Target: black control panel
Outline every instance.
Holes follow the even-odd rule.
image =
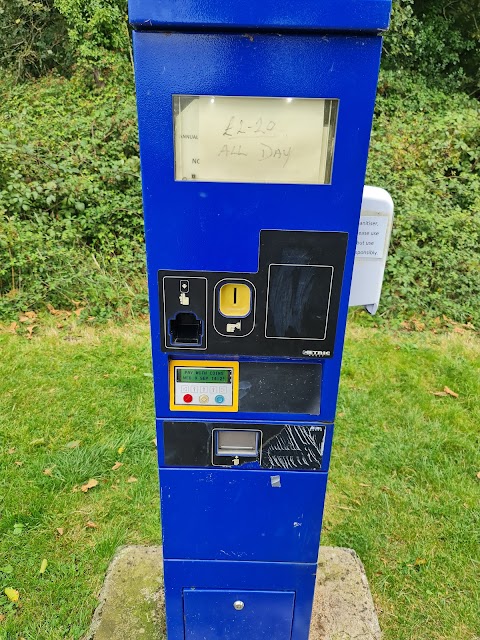
[[[165,466],[192,467],[229,467],[292,470],[321,470],[326,432],[326,425],[309,425],[270,423],[250,423],[170,422],[163,422]]]
[[[259,270],[255,273],[158,271],[158,281],[160,298],[162,349],[167,352],[183,351],[222,355],[236,355],[332,358],[341,292],[348,234],[338,232],[321,232],[265,230],[260,233]]]

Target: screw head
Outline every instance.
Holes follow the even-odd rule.
[[[244,607],[244,602],[238,600],[233,603],[234,608],[238,611],[243,609]]]

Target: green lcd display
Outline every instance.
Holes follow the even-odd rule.
[[[177,381],[184,383],[208,383],[227,384],[231,382],[231,369],[195,368],[177,368]]]

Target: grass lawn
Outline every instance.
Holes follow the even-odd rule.
[[[127,327],[96,330],[70,326],[61,330],[44,328],[37,337],[0,333],[0,640],[79,640],[88,627],[105,571],[117,547],[127,543],[158,543],[160,539],[152,386],[148,329],[144,323]],[[386,640],[474,640],[480,637],[479,456],[480,432],[480,340],[470,333],[458,334],[397,333],[351,326],[346,349],[322,543],[355,548],[365,564]],[[3,593],[7,586],[19,591],[19,602],[13,605]],[[460,396],[434,396],[446,386]],[[99,484],[83,492],[82,485],[92,478]],[[44,558],[48,563],[44,573],[39,572]]]

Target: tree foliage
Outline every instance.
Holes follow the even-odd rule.
[[[385,39],[384,66],[391,69],[403,69],[412,71],[424,77],[431,83],[447,91],[465,91],[471,94],[480,95],[480,0],[394,0],[391,27]]]
[[[98,316],[118,313],[118,309],[145,309],[146,298],[143,282],[144,258],[136,119],[125,0],[0,0],[0,119],[0,319],[13,319],[21,311],[48,306],[70,308],[81,299],[89,312]],[[386,36],[367,180],[390,190],[397,209],[382,304],[385,314],[443,316],[480,326],[480,149],[480,112],[478,99],[480,72],[479,0],[394,0],[391,31]]]
[[[7,68],[12,71],[16,79],[42,75],[54,68],[62,73],[67,73],[73,60],[67,38],[67,26],[64,18],[54,6],[54,0],[0,0],[0,67]]]
[[[460,94],[452,95],[429,86],[412,74],[397,72],[383,72],[380,81],[366,182],[382,186],[390,192],[395,204],[395,216],[391,248],[387,262],[386,280],[382,295],[382,307],[386,313],[404,317],[420,313],[428,317],[446,317],[480,326],[480,182],[480,109],[477,101]]]
[[[83,68],[92,71],[97,84],[101,84],[103,80],[101,74],[116,62],[116,54],[128,55],[130,51],[130,35],[128,27],[127,6],[127,0],[53,0],[56,8],[65,20],[68,27],[68,34],[71,46],[75,52],[77,61]]]
[[[56,308],[73,309],[73,300],[84,300],[93,315],[116,313],[120,309],[134,305],[136,309],[144,309],[143,273],[144,255],[135,102],[130,69],[124,64],[116,64],[102,88],[93,89],[85,84],[83,74],[72,78],[48,77],[35,81],[35,92],[29,83],[11,85],[6,77],[0,77],[0,87],[4,87],[0,104],[0,317],[9,318],[28,308],[43,308],[49,304]]]

